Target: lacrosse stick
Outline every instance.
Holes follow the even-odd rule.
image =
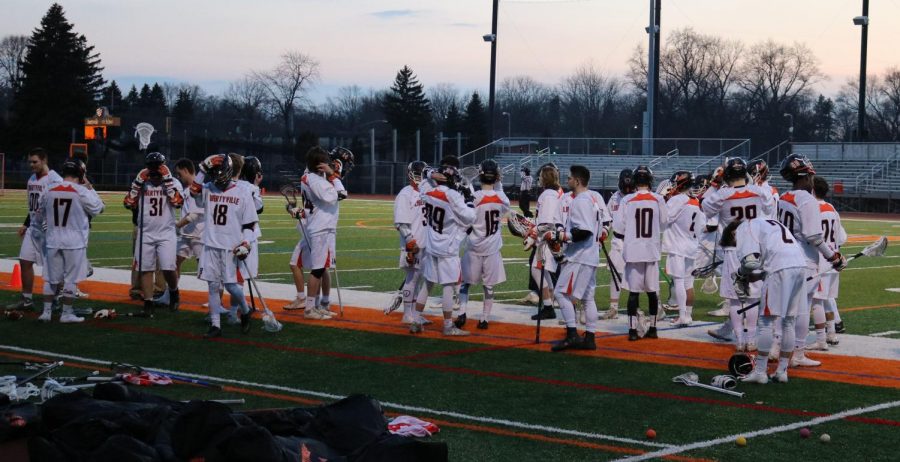
[[[867,246],[861,251],[847,258],[847,264],[856,259],[862,257],[879,257],[884,256],[888,243],[887,236],[882,236],[877,240]],[[813,276],[808,277],[807,280],[808,281],[825,274],[835,272],[834,268],[817,274]]]
[[[475,179],[479,176],[479,166],[470,166],[460,169],[458,173],[462,179],[461,184],[467,187],[472,187]]]
[[[614,285],[617,291],[620,291],[620,286],[621,276],[611,260],[605,246],[605,242],[601,242],[601,248],[606,259],[608,268],[611,274],[611,278]]]
[[[533,222],[528,218],[518,213],[510,211],[507,216],[507,223],[510,233],[517,237],[524,238],[528,237],[530,232],[535,226]]]
[[[204,400],[204,401],[217,403],[229,405],[242,405],[246,403],[245,399],[218,399],[214,400]],[[183,400],[179,402],[185,403],[189,403],[191,400]]]
[[[546,270],[544,266],[543,244],[538,246],[537,251],[539,261],[539,265],[541,273],[538,288],[539,300],[538,305],[536,331],[535,344],[540,344],[540,334],[542,314],[544,306],[544,286]]]
[[[332,272],[334,276],[335,282],[335,286],[337,293],[339,305],[339,313],[340,317],[344,317],[344,307],[342,302],[340,285],[337,268],[336,269],[336,263],[332,265]],[[333,261],[336,261],[336,258],[333,258]]]
[[[151,137],[156,130],[154,128],[150,123],[143,122],[136,125],[135,130],[135,137],[138,138],[139,144],[139,149],[144,152],[145,152],[151,141]]]
[[[393,295],[391,302],[384,310],[384,314],[388,315],[399,308],[403,302],[402,289],[405,283],[405,280],[401,282],[401,283],[397,290]]]
[[[701,287],[701,291],[706,294],[712,294],[716,293],[719,289],[716,279],[716,275],[712,274],[704,280],[704,282]]]
[[[219,390],[223,389],[223,385],[215,384],[198,379],[166,373],[154,370],[146,369],[140,366],[124,363],[111,362],[109,366],[110,370],[121,373],[139,374],[143,372],[147,372],[171,379],[172,381],[186,383]]]
[[[688,372],[672,378],[673,383],[680,383],[690,387],[697,387],[733,396],[743,397],[745,393],[722,388],[717,386],[709,385],[698,382],[699,376],[693,372]]]
[[[264,312],[262,318],[264,325],[264,329],[269,332],[280,332],[283,328],[282,324],[278,322],[273,312],[268,307],[256,283],[256,278],[252,276],[249,268],[247,265],[246,261],[241,261],[247,270],[251,296],[251,303],[253,303],[253,290],[256,289],[256,295],[262,305]]]
[[[672,184],[669,179],[663,179],[658,185],[655,192],[663,197],[667,197],[667,196],[671,190]]]
[[[40,391],[40,395],[42,402],[46,401],[58,395],[62,394],[75,392],[81,389],[95,387],[96,383],[76,385],[63,385],[55,380],[47,378],[43,384]]]

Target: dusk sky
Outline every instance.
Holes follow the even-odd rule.
[[[492,0],[155,0],[60,0],[68,17],[101,55],[107,79],[116,79],[125,89],[133,83],[160,81],[197,83],[211,93],[220,93],[228,82],[252,70],[273,67],[282,52],[290,49],[308,53],[320,62],[322,79],[311,96],[319,102],[342,86],[355,84],[365,88],[386,88],[402,65],[410,65],[426,86],[447,81],[462,90],[487,89],[490,49],[480,36],[490,32]],[[614,75],[625,75],[628,58],[637,44],[646,42],[649,0],[500,0],[498,55],[498,79],[526,74],[552,85],[581,65],[590,62]],[[783,43],[803,42],[813,50],[827,79],[816,89],[831,95],[850,77],[858,78],[860,29],[852,24],[852,18],[861,14],[861,0],[663,0],[663,42],[674,28],[691,27],[698,32],[741,40],[747,45],[770,38]],[[871,0],[870,13],[868,73],[881,74],[889,67],[900,67],[900,0]],[[52,2],[29,0],[3,0],[0,34],[30,34]]]

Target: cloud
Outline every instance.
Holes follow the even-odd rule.
[[[370,15],[380,19],[388,20],[407,17],[413,17],[418,15],[422,12],[418,10],[402,9],[404,10],[386,10],[370,13]]]

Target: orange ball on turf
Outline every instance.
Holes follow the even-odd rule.
[[[646,437],[651,440],[656,438],[656,432],[655,430],[651,428],[646,431]]]

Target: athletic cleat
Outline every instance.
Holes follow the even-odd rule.
[[[241,334],[247,334],[250,332],[251,324],[251,313],[249,310],[245,313],[241,313],[240,318]]]
[[[662,321],[666,319],[667,315],[664,306],[666,305],[661,305],[658,310],[656,317],[657,322],[658,321]]]
[[[835,323],[835,332],[841,334],[845,333],[845,327],[843,321],[841,321]]]
[[[558,320],[558,325],[563,326],[567,325],[566,324],[566,322],[564,318],[560,317]]]
[[[776,371],[770,378],[773,382],[782,383],[788,383],[788,375],[786,370],[780,372]]]
[[[583,350],[596,350],[597,348],[595,341],[595,334],[592,332],[585,332],[584,336],[578,348],[578,349]]]
[[[304,310],[304,315],[303,315],[305,319],[318,320],[328,319],[328,317],[315,308],[310,308],[312,309]]]
[[[790,361],[790,367],[816,367],[821,365],[821,361],[814,360],[806,357],[801,351],[794,354]]]
[[[766,384],[770,381],[765,371],[759,371],[754,369],[751,373],[738,379],[745,383],[749,383]]]
[[[288,304],[283,306],[283,310],[291,311],[292,310],[301,310],[305,309],[305,299],[300,297],[296,297],[293,301]]]
[[[732,341],[732,330],[731,326],[727,323],[723,323],[719,328],[715,329],[711,329],[707,330],[708,335],[718,340],[728,342]]]
[[[577,349],[582,342],[582,338],[577,334],[577,330],[574,328],[567,328],[567,333],[566,337],[562,341],[554,342],[551,348],[551,352],[556,352],[563,351],[569,349]]]
[[[610,320],[617,319],[618,317],[618,309],[611,307],[608,310],[600,315],[599,318],[603,320]]]
[[[657,331],[656,327],[650,326],[647,330],[643,337],[644,338],[656,339],[658,338]]]
[[[166,291],[161,294],[163,295],[158,296],[154,296],[153,301],[154,304],[159,305],[169,305],[171,298],[170,293],[167,289]]]
[[[488,328],[488,321],[484,320],[482,320],[477,324],[477,328],[483,330],[487,330]]]
[[[636,329],[638,333],[641,337],[645,336],[647,332],[647,327],[649,323],[648,319],[640,309],[638,309],[636,319]]]
[[[454,326],[448,328],[444,328],[442,332],[444,336],[467,336],[471,334],[468,331],[462,330]]]
[[[330,305],[326,304],[320,304],[316,309],[319,313],[328,318],[332,318],[337,314],[329,309]]]
[[[533,291],[531,291],[530,293],[523,298],[519,300],[519,303],[533,305],[537,305],[539,302],[539,297],[537,293]]]
[[[52,313],[47,311],[45,311],[36,319],[41,322],[51,322],[52,318]]]
[[[61,323],[80,323],[84,321],[84,318],[76,315],[73,313],[65,313],[61,315],[60,320]]]
[[[725,305],[725,300],[718,305],[718,309],[708,312],[708,315],[718,317],[729,317],[730,313],[728,309]]]
[[[539,313],[531,316],[531,320],[546,319],[556,319],[555,310],[551,307],[546,306],[541,309]]]
[[[32,310],[34,306],[33,300],[25,298],[26,297],[22,297],[18,302],[7,305],[6,308],[8,310],[17,310],[21,311],[26,310]]]
[[[828,334],[826,337],[826,341],[828,345],[833,346],[839,345],[839,341],[836,334]]]
[[[462,329],[466,323],[467,319],[467,317],[466,313],[463,313],[458,316],[457,317],[453,324],[459,329]]]
[[[388,315],[401,307],[403,300],[402,296],[399,292],[393,295],[391,302],[384,310],[384,315]]]
[[[424,332],[424,328],[422,324],[418,323],[413,323],[409,325],[409,332],[413,334],[416,334]]]
[[[140,291],[130,291],[129,294],[130,299],[135,300],[143,300],[143,293]]]
[[[636,329],[629,329],[628,334],[628,340],[631,341],[636,341],[640,339],[640,337]]]
[[[402,319],[402,324],[409,325],[418,322],[416,317],[405,315],[404,315]]]
[[[684,327],[688,327],[692,324],[692,320],[688,319],[676,318],[672,320],[671,319],[671,324],[675,327],[683,328]]]
[[[230,313],[230,312],[225,316],[225,320],[226,324],[231,325],[237,325],[241,323],[241,321],[235,313]]]
[[[826,351],[829,349],[828,345],[827,340],[823,342],[821,341],[817,341],[811,344],[806,346],[805,350],[822,351]]]
[[[78,299],[85,299],[89,298],[89,294],[87,293],[82,292],[80,289],[76,288],[75,297]]]
[[[418,323],[424,326],[425,326],[433,324],[433,321],[430,320],[421,315],[418,315]]]
[[[180,295],[179,291],[173,291],[170,296],[169,310],[172,312],[178,312],[180,305]]]
[[[204,338],[217,338],[222,336],[222,332],[221,328],[213,326],[210,326],[208,330],[204,335]]]

